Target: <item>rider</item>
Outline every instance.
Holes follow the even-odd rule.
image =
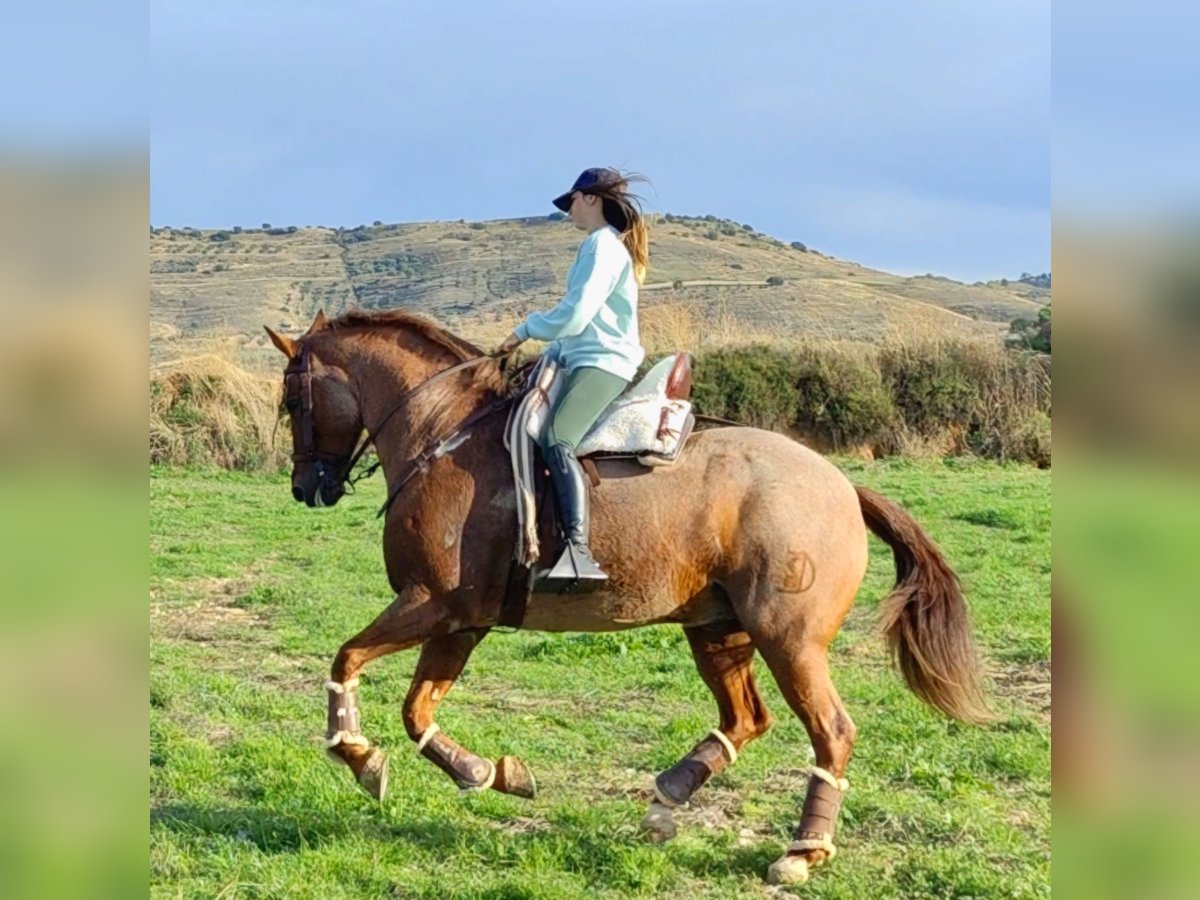
[[[569,273],[565,297],[548,312],[531,314],[501,343],[500,352],[509,353],[529,338],[552,342],[546,352],[559,363],[566,379],[545,428],[542,449],[552,479],[567,542],[562,556],[543,578],[554,582],[603,581],[609,578],[593,558],[589,546],[588,486],[574,451],[605,408],[625,390],[645,356],[638,335],[638,287],[644,279],[648,257],[648,235],[637,197],[628,192],[629,181],[636,178],[611,169],[590,167],[579,176],[570,190],[553,200],[555,207],[569,214],[575,226],[587,233]]]

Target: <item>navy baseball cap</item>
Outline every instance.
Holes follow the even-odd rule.
[[[604,168],[589,168],[581,173],[569,191],[564,193],[552,201],[555,207],[564,212],[569,212],[571,207],[573,194],[577,191],[582,191],[586,192],[597,187],[620,181],[621,177],[619,173],[612,169]]]

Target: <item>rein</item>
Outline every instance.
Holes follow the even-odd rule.
[[[352,488],[359,481],[374,474],[381,464],[378,460],[357,476],[352,476],[353,469],[396,413],[417,394],[450,376],[474,367],[493,358],[488,355],[471,358],[440,371],[402,394],[391,409],[373,430],[364,426],[367,433],[345,465],[338,466],[336,455],[316,451],[312,395],[312,376],[311,349],[302,342],[300,351],[285,370],[285,406],[298,417],[302,451],[291,454],[294,462],[315,462],[318,477],[343,483]],[[450,442],[486,416],[508,405],[511,398],[504,397],[479,410],[411,461],[376,516],[383,516],[399,494],[401,488],[417,473],[425,470],[431,460],[448,451]]]
[[[737,422],[719,417],[702,414],[693,413],[693,417],[697,423],[705,423],[733,427],[754,427],[743,423]]]
[[[398,399],[395,405],[383,418],[374,430],[374,435],[369,428],[366,435],[344,468],[344,480],[351,486],[364,478],[369,477],[379,468],[379,462],[375,463],[358,476],[351,479],[350,474],[372,443],[374,443],[392,417],[415,395],[446,377],[475,366],[492,358],[485,355],[464,361],[439,372],[407,391]]]
[[[377,512],[377,518],[384,516],[404,487],[416,475],[426,471],[430,462],[458,446],[455,442],[461,435],[486,417],[507,407],[511,402],[511,398],[505,397],[492,402],[487,406],[477,411],[461,423],[450,433],[429,447],[420,455],[409,461],[407,466],[390,491],[386,500]]]

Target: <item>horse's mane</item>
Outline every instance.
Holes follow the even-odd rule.
[[[439,326],[431,318],[403,309],[373,311],[353,309],[328,322],[328,327],[335,329],[344,328],[361,328],[371,330],[387,328],[399,328],[415,332],[430,342],[447,350],[463,361],[482,355],[483,351],[471,343],[450,333]]]

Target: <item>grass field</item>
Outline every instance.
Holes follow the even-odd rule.
[[[1050,892],[1050,474],[1046,471],[961,460],[840,463],[854,481],[883,491],[909,509],[939,542],[964,581],[999,717],[989,728],[971,728],[944,720],[920,705],[891,670],[874,626],[874,607],[893,582],[891,552],[872,538],[872,563],[858,603],[833,646],[833,677],[859,729],[835,860],[799,889],[767,889],[761,879],[797,824],[811,754],[806,736],[760,663],[758,677],[777,725],[678,814],[679,837],[667,845],[648,845],[636,834],[654,774],[673,763],[716,723],[715,706],[694,670],[681,630],[665,627],[605,635],[493,634],[481,645],[437,717],[442,728],[486,757],[519,754],[536,772],[540,796],[530,802],[498,794],[459,797],[444,775],[416,755],[400,721],[400,706],[416,660],[415,650],[386,658],[366,668],[362,688],[363,731],[392,752],[390,796],[379,806],[358,791],[348,770],[327,764],[320,749],[326,704],[322,683],[337,647],[390,601],[379,547],[378,480],[331,510],[308,510],[292,502],[286,478],[157,468],[151,477],[150,818],[151,894],[162,897],[460,897],[489,898],[810,896],[831,898],[1048,896]]]

